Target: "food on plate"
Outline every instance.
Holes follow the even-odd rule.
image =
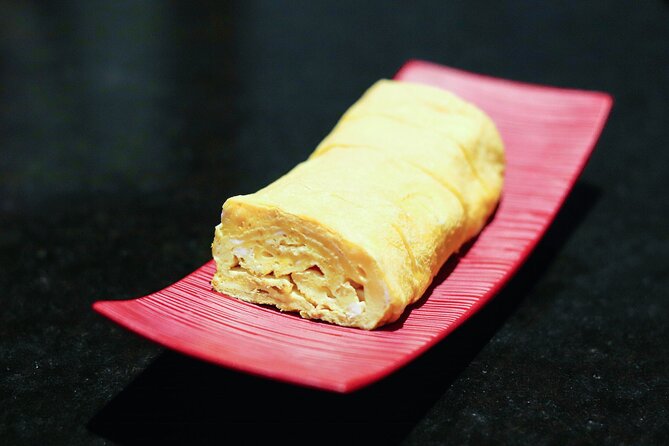
[[[296,311],[304,318],[317,319],[345,326],[372,329],[397,320],[409,305],[421,297],[445,261],[467,241],[479,233],[496,206],[502,190],[505,162],[503,143],[492,120],[475,106],[442,89],[400,81],[380,80],[371,87],[343,116],[310,157],[273,183],[253,194],[230,197],[224,204],[220,224],[216,226],[212,252],[218,269],[211,282],[216,291],[250,302],[273,305],[284,311]]]

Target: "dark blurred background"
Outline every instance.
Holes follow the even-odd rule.
[[[665,444],[669,436],[668,329],[669,246],[668,228],[669,5],[662,1],[447,1],[228,2],[90,1],[47,2],[0,0],[0,444],[233,443],[237,434],[253,441],[413,444]],[[350,396],[337,396],[247,377],[162,350],[92,313],[89,305],[97,299],[133,298],[166,286],[209,260],[212,233],[225,197],[258,189],[305,159],[346,108],[376,79],[390,77],[411,57],[495,76],[559,86],[606,91],[615,96],[614,111],[592,158],[549,233],[514,280],[482,313],[415,363],[381,383]]]

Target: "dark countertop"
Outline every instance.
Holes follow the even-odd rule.
[[[70,1],[61,4],[12,0],[0,3],[0,312],[0,444],[233,443],[239,434],[248,440],[352,444],[666,444],[669,439],[668,320],[669,308],[668,168],[669,164],[669,3],[655,0],[606,2],[454,1],[437,7],[426,2],[299,2],[130,2]],[[510,284],[478,315],[414,363],[380,383],[349,396],[324,393],[242,375],[165,350],[92,313],[94,300],[133,298],[168,285],[209,260],[213,230],[224,198],[264,186],[306,157],[342,113],[373,80],[392,75],[410,57],[515,80],[611,92],[617,102],[591,160],[546,237]]]

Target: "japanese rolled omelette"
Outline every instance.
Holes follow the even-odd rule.
[[[502,190],[505,159],[503,142],[492,120],[477,107],[444,90],[424,85],[380,79],[349,109],[306,161],[299,164],[284,176],[255,193],[231,197],[223,205],[220,224],[216,226],[212,249],[217,269],[212,281],[214,290],[248,302],[272,305],[283,311],[299,312],[303,318],[316,319],[344,326],[372,329],[397,320],[409,305],[421,297],[445,261],[467,241],[479,233],[496,206]]]

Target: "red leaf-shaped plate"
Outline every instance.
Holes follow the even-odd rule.
[[[477,239],[459,260],[444,280],[436,285],[401,321],[376,331],[365,331],[306,320],[268,308],[250,304],[213,292],[209,283],[215,269],[213,262],[209,262],[185,278],[161,291],[133,300],[95,302],[94,309],[127,329],[174,350],[230,368],[291,383],[340,392],[350,392],[380,379],[408,363],[450,333],[488,301],[515,272],[545,232],[581,171],[599,136],[611,108],[612,98],[604,93],[561,89],[520,83],[483,76],[420,61],[410,61],[397,73],[396,79],[424,83],[450,90],[484,109],[496,123],[506,144],[508,164],[502,200],[494,217]]]

